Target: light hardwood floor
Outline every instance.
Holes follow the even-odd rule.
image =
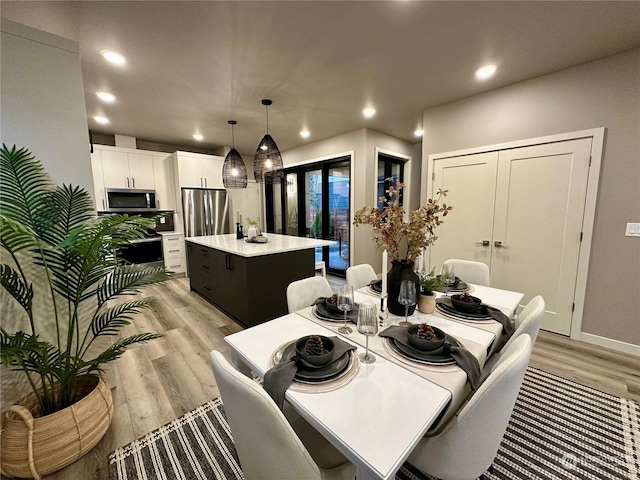
[[[46,478],[61,480],[108,479],[108,456],[110,452],[163,425],[219,395],[209,362],[209,352],[213,349],[221,351],[228,357],[229,351],[224,341],[226,335],[239,331],[243,328],[197,294],[189,290],[188,278],[179,278],[158,286],[148,287],[143,295],[155,297],[158,301],[153,309],[136,316],[133,324],[125,327],[124,336],[139,332],[159,332],[165,334],[163,338],[130,349],[119,359],[108,367],[107,380],[112,389],[115,408],[113,422],[105,437],[91,452],[74,464]],[[578,342],[546,332],[541,332],[535,345],[530,365],[615,395],[640,400],[640,377],[638,358]],[[335,291],[345,280],[335,277],[328,277]]]

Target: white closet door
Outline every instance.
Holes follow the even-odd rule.
[[[499,155],[491,267],[491,285],[495,287],[524,292],[524,305],[535,295],[542,294],[546,304],[546,314],[542,328],[569,336],[574,297],[591,148],[591,138],[582,139],[500,151]]]
[[[447,205],[453,205],[453,210],[444,218],[444,222],[437,230],[438,239],[430,251],[430,266],[440,269],[444,261],[450,258],[457,258],[484,262],[490,267],[496,179],[498,151],[478,154],[444,158],[435,160],[432,177],[434,198],[438,189],[449,190],[444,200]],[[489,242],[489,246],[483,246],[482,241]]]

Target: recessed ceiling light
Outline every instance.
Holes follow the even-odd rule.
[[[374,116],[376,112],[377,111],[373,108],[369,107],[364,109],[363,109],[362,113],[366,118],[370,118]]]
[[[485,80],[493,76],[497,69],[497,65],[486,65],[476,70],[475,75],[477,79],[481,80]]]
[[[418,129],[414,131],[414,136],[418,137],[422,137],[424,133],[425,132],[421,129]]]
[[[303,130],[299,132],[299,133],[302,138],[309,138],[310,134],[311,133],[307,130]]]
[[[126,58],[122,55],[114,51],[108,50],[102,49],[104,50],[100,50],[100,54],[107,60],[112,63],[119,65],[124,65],[122,64],[126,63]]]
[[[96,95],[102,100],[106,102],[111,103],[115,101],[115,97],[113,94],[106,92],[97,92]]]
[[[94,116],[93,119],[97,122],[101,124],[107,124],[109,123],[109,119],[103,116]]]
[[[195,134],[194,133],[193,138],[198,141],[202,141],[203,139],[203,135],[199,134]]]

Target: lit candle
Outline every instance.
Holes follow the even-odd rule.
[[[239,222],[242,226],[242,214],[239,213]]]
[[[383,298],[387,297],[387,274],[388,254],[386,248],[383,252],[382,257],[382,290],[381,294]]]
[[[240,218],[240,212],[238,209],[236,212],[236,223],[241,223]]]

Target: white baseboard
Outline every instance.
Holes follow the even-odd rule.
[[[581,332],[578,340],[588,343],[612,349],[617,351],[634,355],[640,356],[640,346],[592,334]]]

